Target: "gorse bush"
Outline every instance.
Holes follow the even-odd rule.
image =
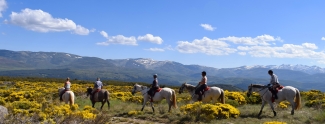
[[[318,90],[311,90],[307,92],[301,92],[302,96],[306,99],[308,100],[305,102],[305,106],[309,107],[324,108],[325,108],[325,94]]]
[[[243,105],[246,104],[246,100],[244,96],[239,92],[230,92],[226,90],[225,93],[226,100],[230,99],[233,100],[237,101],[239,105]]]
[[[223,104],[219,103],[213,104],[202,104],[202,102],[196,102],[192,104],[188,104],[180,107],[180,110],[185,114],[187,114],[195,116],[199,116],[199,118],[204,120],[206,121],[210,121],[214,119],[226,119],[231,117],[235,118],[239,117],[240,113],[238,109],[228,104]]]

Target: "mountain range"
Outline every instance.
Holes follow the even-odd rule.
[[[313,89],[325,91],[325,69],[317,66],[297,65],[266,65],[244,66],[233,68],[217,68],[198,65],[185,65],[181,63],[172,61],[158,61],[148,58],[116,59],[103,59],[95,57],[89,57],[76,55],[67,53],[55,52],[42,52],[20,51],[0,50],[0,76],[24,76],[47,77],[62,78],[69,77],[74,79],[93,80],[100,76],[102,80],[116,80],[130,82],[142,82],[151,83],[153,74],[158,74],[159,84],[179,86],[184,82],[195,84],[199,81],[203,70],[207,72],[208,80],[208,86],[224,84],[234,86],[247,91],[247,86],[254,83],[265,84],[269,83],[270,76],[266,73],[271,68],[279,78],[279,82],[283,85],[290,85],[296,87],[301,90],[308,90]]]

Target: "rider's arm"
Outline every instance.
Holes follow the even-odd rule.
[[[205,84],[206,80],[207,79],[203,77],[200,83],[201,84]]]

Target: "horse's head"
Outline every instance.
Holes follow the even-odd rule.
[[[139,91],[139,90],[141,87],[141,85],[139,85],[136,83],[133,87],[132,91],[131,92],[133,96],[137,91]]]
[[[93,89],[90,87],[88,87],[86,93],[87,91],[87,97],[90,95]]]
[[[187,83],[185,83],[187,82],[183,83],[179,89],[179,94],[183,93],[184,89],[185,88]]]
[[[256,84],[250,84],[252,85],[248,86],[247,98],[248,96],[249,98],[252,93],[253,92],[260,91],[266,88],[267,88],[267,86]]]
[[[58,87],[58,91],[59,93],[66,88],[62,87],[60,87],[62,88]]]

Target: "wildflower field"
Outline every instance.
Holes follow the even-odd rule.
[[[86,88],[93,85],[92,82],[72,80],[71,90],[75,93],[75,104],[71,106],[63,102],[59,102],[58,88],[63,86],[64,80],[46,80],[48,79],[35,80],[19,79],[9,78],[0,80],[0,105],[4,106],[8,108],[9,114],[2,123],[40,123],[44,124],[65,123],[97,124],[114,123],[211,123],[258,124],[304,124],[325,123],[325,114],[324,110],[325,104],[325,94],[316,90],[301,92],[303,107],[299,110],[295,111],[295,115],[290,115],[291,108],[289,103],[286,101],[276,105],[277,116],[273,117],[272,111],[268,105],[265,106],[261,118],[256,118],[261,106],[261,100],[259,95],[255,92],[249,99],[246,95],[246,92],[225,91],[226,100],[226,104],[214,103],[203,104],[199,102],[192,103],[190,100],[190,95],[186,92],[182,94],[176,94],[178,108],[174,108],[168,114],[168,105],[165,100],[154,103],[155,110],[154,114],[148,102],[143,112],[141,111],[143,95],[139,93],[132,95],[131,92],[135,83],[131,82],[121,82],[115,81],[107,82],[103,81],[105,85],[104,88],[110,92],[110,109],[108,109],[107,104],[100,110],[101,103],[97,102],[94,109],[91,106],[91,102],[86,96]],[[171,87],[177,92],[179,87]]]

